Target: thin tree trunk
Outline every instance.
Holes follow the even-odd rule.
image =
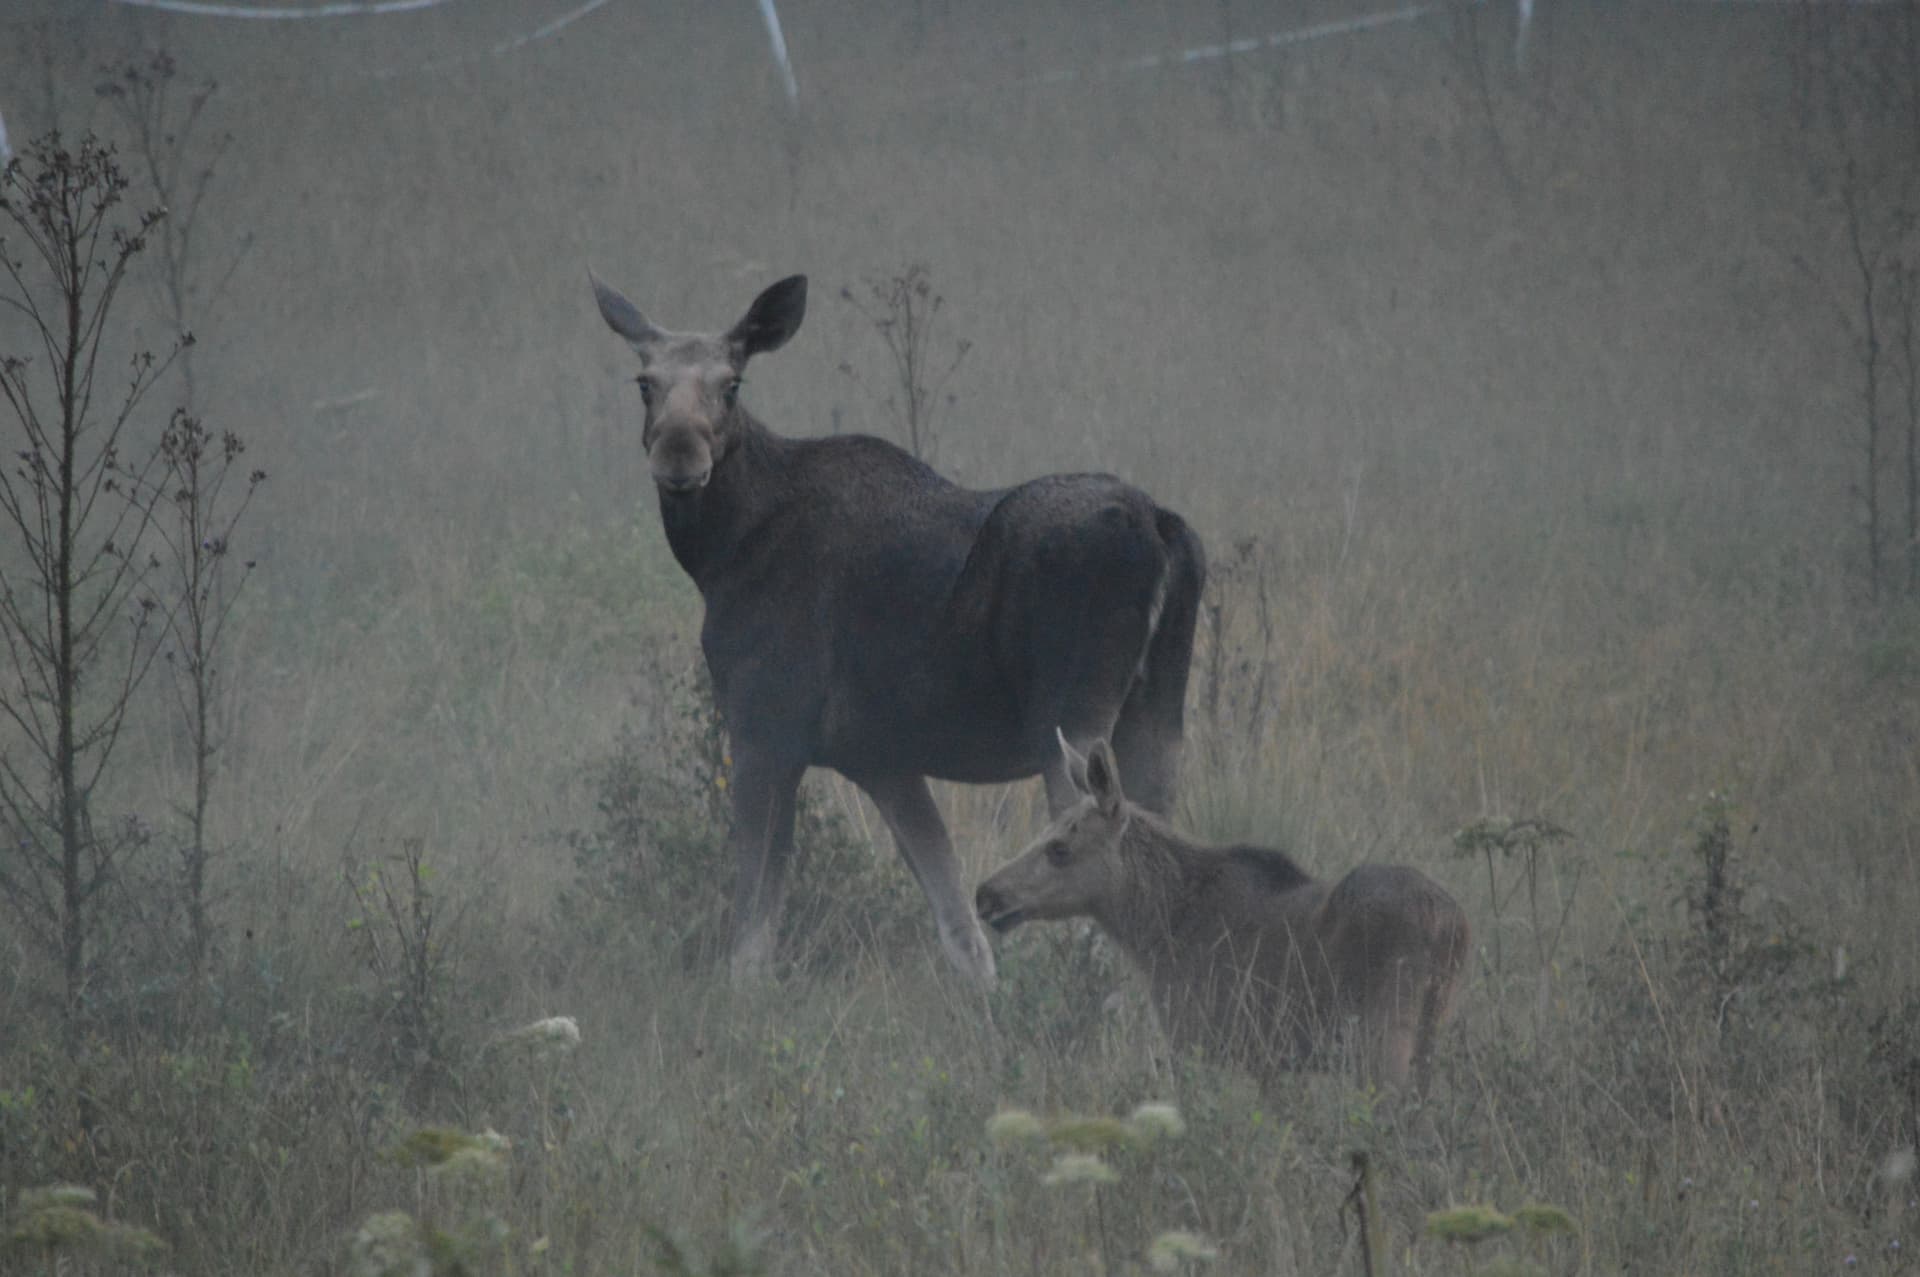
[[[1863,384],[1864,470],[1861,489],[1866,510],[1867,560],[1870,599],[1878,602],[1882,573],[1878,472],[1880,467],[1881,423],[1879,415],[1881,344],[1877,313],[1877,263],[1866,247],[1862,213],[1858,203],[1861,178],[1850,158],[1842,187],[1847,216],[1850,247],[1860,279],[1861,292]]]
[[[1920,592],[1920,348],[1915,347],[1920,338],[1915,323],[1916,291],[1920,287],[1920,270],[1904,266],[1896,275],[1905,414],[1905,516],[1904,535],[1907,571],[1905,588],[1909,594]]]

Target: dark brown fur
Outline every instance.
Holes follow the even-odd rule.
[[[751,357],[780,348],[800,327],[807,281],[796,276],[770,286],[725,333],[683,334],[660,330],[620,293],[594,282],[601,314],[641,357],[642,430],[668,543],[705,601],[701,643],[733,748],[734,972],[750,978],[769,967],[793,850],[796,790],[807,767],[834,767],[872,797],[931,905],[946,952],[961,971],[990,987],[994,961],[925,778],[991,783],[1043,773],[1056,810],[1072,798],[1053,739],[1056,726],[1081,742],[1111,733],[1146,805],[1164,810],[1172,800],[1194,626],[1205,569],[1200,540],[1178,516],[1112,475],[1048,475],[1002,490],[960,488],[894,445],[865,435],[790,439],[760,424],[740,401],[741,377]]]
[[[1393,1085],[1424,1084],[1433,1044],[1460,984],[1470,941],[1469,921],[1443,887],[1413,868],[1363,865],[1331,884],[1315,880],[1283,852],[1247,846],[1198,845],[1123,797],[1113,754],[1101,741],[1082,759],[1062,742],[1071,775],[1084,796],[1028,849],[985,881],[975,896],[980,918],[1002,931],[1032,919],[1091,916],[1147,976],[1160,1023],[1176,1046],[1199,1046],[1237,1061],[1263,1077],[1322,1058],[1337,1038],[1348,1035],[1364,1077]]]

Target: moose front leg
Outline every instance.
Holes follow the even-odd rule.
[[[894,837],[896,846],[912,871],[932,909],[944,951],[954,966],[979,988],[990,991],[996,983],[996,969],[991,947],[982,931],[958,865],[949,836],[923,777],[912,775],[854,777],[876,805]]]
[[[735,858],[737,875],[734,894],[731,976],[736,986],[765,979],[771,971],[793,852],[797,790],[804,768],[780,766],[736,746],[736,764],[733,776],[732,826],[729,839]]]

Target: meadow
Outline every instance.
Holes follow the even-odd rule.
[[[0,954],[0,1271],[235,1273],[1899,1273],[1920,1243],[1920,600],[1903,523],[1912,414],[1916,129],[1913,7],[1543,3],[1520,69],[1505,6],[1475,6],[1247,55],[1120,71],[1129,59],[1369,13],[1360,3],[1113,7],[1063,1],[781,5],[801,97],[787,102],[753,5],[608,4],[546,38],[498,47],[573,6],[474,0],[391,16],[257,23],[33,0],[0,15],[0,106],[15,153],[51,126],[117,141],[135,207],[153,202],[128,116],[94,86],[169,53],[174,118],[212,80],[182,173],[207,172],[178,309],[150,247],[115,307],[114,357],[166,345],[180,316],[197,337],[128,426],[150,441],[182,399],[267,474],[230,539],[249,563],[222,647],[206,831],[210,953],[188,962],[181,850],[195,755],[167,660],[141,686],[93,809],[146,832],[91,908],[86,998],[76,1013],[14,894]],[[1475,922],[1471,972],[1423,1099],[1305,1072],[1269,1093],[1216,1061],[1169,1053],[1119,956],[1081,927],[1028,927],[998,942],[1002,985],[983,999],[954,978],[878,817],[836,776],[810,776],[779,980],[737,990],[724,977],[726,744],[698,668],[699,602],[660,534],[627,352],[594,312],[589,267],[671,329],[719,328],[776,277],[808,273],[813,303],[793,344],[755,362],[742,398],[775,430],[908,436],[884,327],[892,281],[923,280],[931,313],[921,451],[970,486],[1093,468],[1134,480],[1198,527],[1211,555],[1177,820],[1199,836],[1285,845],[1322,876],[1367,859],[1413,864],[1447,884]],[[1016,853],[1045,820],[1038,784],[935,789],[974,878]],[[1863,281],[1874,281],[1878,439],[1867,479]],[[1869,488],[1884,561],[1869,571]]]

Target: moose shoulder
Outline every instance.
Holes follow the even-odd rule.
[[[766,288],[739,322],[721,333],[687,334],[660,330],[618,291],[592,281],[602,318],[639,354],[645,447],[668,542],[705,601],[702,646],[733,747],[734,972],[749,975],[769,965],[791,857],[796,789],[807,766],[836,768],[871,796],[928,899],[949,959],[981,985],[994,981],[993,955],[974,915],[926,778],[992,783],[1043,774],[1052,808],[1063,809],[1073,793],[1053,742],[1056,725],[1080,742],[1112,736],[1146,805],[1165,810],[1172,799],[1196,612],[1205,575],[1201,544],[1185,523],[1138,489],[1107,475],[1051,475],[997,491],[960,488],[893,444],[867,436],[785,438],[754,419],[739,398],[748,360],[785,344],[802,323],[807,284],[797,275]]]
[[[1177,1045],[1202,1045],[1265,1076],[1323,1055],[1338,1035],[1356,1028],[1355,1052],[1364,1074],[1393,1085],[1424,1078],[1436,1032],[1451,1008],[1470,943],[1469,922],[1445,889],[1415,869],[1365,865],[1332,883],[1318,882],[1282,852],[1246,846],[1216,847],[1194,844],[1124,798],[1114,754],[1101,740],[1083,758],[1062,739],[1059,746],[1081,801],[1059,816],[1032,846],[981,884],[975,900],[981,918],[1002,932],[1027,920],[1091,916],[1146,974],[1163,1028]]]

